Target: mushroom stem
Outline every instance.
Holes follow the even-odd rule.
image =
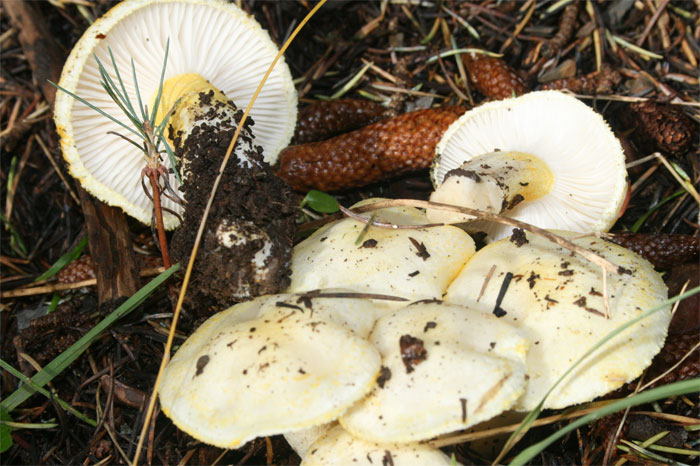
[[[513,208],[520,203],[539,199],[549,192],[553,184],[553,176],[546,164],[536,156],[516,151],[503,152],[497,151],[473,158],[445,175],[443,182],[429,198],[434,202],[456,205],[493,213],[499,213]],[[465,215],[442,210],[428,209],[427,216],[431,222],[452,223],[468,222],[476,218],[471,215]]]

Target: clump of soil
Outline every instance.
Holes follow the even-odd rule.
[[[251,129],[253,122],[248,118],[225,170],[210,211],[190,282],[191,300],[200,309],[215,301],[218,309],[264,294],[279,292],[289,284],[290,262],[294,229],[294,217],[298,200],[289,187],[277,176],[263,159],[262,148],[255,144]],[[197,112],[194,127],[185,135],[181,131],[174,135],[175,153],[184,168],[183,192],[186,203],[182,225],[175,233],[171,244],[173,258],[183,264],[188,261],[205,207],[224,155],[243,114],[232,102],[212,101],[212,95],[200,94],[200,108]]]

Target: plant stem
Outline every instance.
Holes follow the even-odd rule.
[[[149,171],[149,177],[151,184],[153,196],[153,202],[159,241],[163,262],[166,269],[170,267],[171,263],[168,250],[168,246],[165,234],[165,229],[162,214],[160,195],[160,188],[158,182],[158,173],[154,171]]]

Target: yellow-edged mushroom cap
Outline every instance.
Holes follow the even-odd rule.
[[[124,122],[125,116],[100,85],[100,76],[94,54],[103,63],[114,82],[118,83],[107,49],[111,49],[131,101],[137,106],[137,100],[131,65],[133,58],[140,92],[144,104],[151,102],[157,91],[168,41],[169,47],[165,79],[185,74],[199,74],[244,109],[278,50],[267,34],[255,20],[232,3],[212,0],[127,0],[114,7],[90,26],[75,46],[66,62],[59,85]],[[71,173],[92,195],[109,204],[121,207],[127,213],[145,223],[151,222],[152,204],[141,187],[141,171],[145,165],[143,153],[126,141],[107,132],[127,133],[125,129],[76,100],[67,93],[58,91],[54,114],[63,152]],[[251,111],[251,116],[255,123],[256,144],[263,146],[266,161],[274,163],[278,153],[291,140],[296,118],[296,95],[288,66],[281,60],[276,66]],[[174,215],[164,211],[165,228],[174,228],[179,222]],[[181,206],[165,198],[163,207],[181,213]],[[171,175],[170,184],[177,188],[177,181]],[[163,164],[169,168],[169,161],[164,159]]]
[[[233,307],[210,318],[184,343],[166,367],[159,395],[163,411],[179,428],[198,439],[223,448],[234,448],[256,437],[305,429],[332,421],[372,388],[380,368],[379,352],[364,338],[375,319],[370,301],[361,299],[312,297],[295,295],[269,295]]]
[[[529,233],[515,242],[505,239],[490,244],[476,254],[449,287],[444,300],[492,313],[520,328],[531,342],[527,365],[529,380],[526,393],[516,406],[517,410],[532,410],[559,377],[605,335],[648,310],[662,303],[667,297],[667,289],[661,277],[647,261],[627,249],[595,237],[575,238],[575,233],[555,232],[623,268],[623,274],[609,274],[608,281],[610,319],[605,316],[602,271],[598,266],[543,238]],[[600,348],[566,378],[548,398],[544,408],[561,408],[588,401],[616,389],[640,375],[663,345],[670,321],[670,308],[668,307],[630,327]]]
[[[345,218],[320,229],[294,248],[291,266],[292,274],[289,293],[334,287],[348,288],[357,291],[393,295],[413,300],[425,298],[440,298],[452,280],[475,251],[474,241],[461,229],[451,226],[406,229],[370,227],[357,245],[356,243],[366,225],[358,220]],[[424,213],[415,208],[402,207],[377,210],[375,221],[404,225],[423,225],[429,223]],[[369,219],[370,214],[362,214]]]
[[[431,300],[412,304],[378,320],[369,339],[382,353],[382,369],[376,385],[368,396],[356,404],[340,418],[341,425],[353,435],[369,441],[384,443],[420,441],[442,434],[466,428],[491,418],[511,407],[525,390],[525,361],[529,342],[516,327],[491,315],[438,301]]]

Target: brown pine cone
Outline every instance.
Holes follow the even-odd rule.
[[[476,89],[489,99],[495,100],[499,100],[528,93],[529,89],[523,79],[509,66],[501,59],[488,56],[484,54],[470,53],[466,53],[461,56],[468,73],[471,81]]]
[[[383,118],[388,110],[379,104],[368,100],[352,99],[341,99],[329,101],[319,101],[303,107],[299,112],[292,144],[301,144],[324,140],[342,133],[352,131],[375,122]]]
[[[624,247],[642,256],[658,269],[667,269],[693,260],[697,260],[700,249],[700,238],[696,236],[677,234],[649,234],[627,233],[606,234],[605,239]]]
[[[691,333],[695,333],[697,335],[700,330],[700,294],[695,294],[681,301],[673,316],[669,329],[669,336]],[[669,296],[675,296],[681,293],[685,286],[687,291],[700,285],[700,264],[694,263],[673,267],[670,272],[665,278],[669,291]]]
[[[566,7],[562,15],[559,25],[559,30],[552,39],[545,43],[542,52],[546,58],[550,58],[560,50],[570,39],[574,31],[579,10],[579,1],[575,0]]]
[[[596,95],[601,94],[610,94],[614,92],[617,86],[622,80],[620,73],[608,66],[603,66],[600,71],[591,73],[577,77],[557,79],[543,84],[540,88],[543,90],[556,90],[567,89],[575,93]]]
[[[57,275],[57,282],[61,284],[68,284],[90,279],[95,278],[95,276],[92,259],[89,255],[85,254],[73,261],[63,268]]]
[[[660,353],[655,357],[647,372],[645,380],[650,381],[659,376],[671,368],[693,348],[700,340],[700,336],[696,333],[692,334],[679,335],[668,337],[666,342]],[[678,367],[654,383],[649,388],[668,384],[697,377],[700,373],[700,348],[696,348]]]
[[[297,191],[315,189],[330,191],[362,186],[406,172],[415,171],[429,167],[434,157],[435,148],[443,133],[466,109],[462,107],[449,107],[414,111],[324,141],[288,147],[280,153],[278,175]]]
[[[630,113],[635,125],[633,136],[642,145],[649,144],[656,150],[668,155],[681,155],[688,151],[695,140],[697,132],[697,125],[678,107],[668,104],[647,101],[629,104]]]

